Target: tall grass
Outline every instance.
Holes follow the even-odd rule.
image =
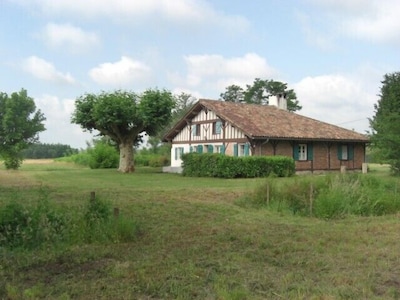
[[[399,184],[394,180],[389,181],[379,177],[360,174],[329,174],[331,175],[317,176],[296,177],[292,180],[281,181],[271,178],[267,179],[254,190],[256,191],[237,202],[241,205],[266,206],[273,210],[281,211],[288,210],[295,214],[310,216],[326,219],[341,218],[347,215],[370,216],[379,216],[389,214],[394,214],[400,211],[400,195],[398,190]]]
[[[12,199],[6,204],[0,208],[0,246],[9,249],[29,249],[56,246],[60,244],[69,245],[101,242],[106,243],[125,242],[134,240],[139,233],[140,229],[138,222],[120,215],[116,216],[113,214],[111,203],[98,198],[92,199],[86,203],[83,207],[72,210],[67,207],[57,207],[51,203],[46,194],[45,190],[40,190],[40,198],[36,201],[25,205]]]

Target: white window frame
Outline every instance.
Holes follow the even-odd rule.
[[[341,160],[348,160],[348,145],[341,145]]]
[[[175,150],[175,160],[180,160],[182,156],[182,155],[184,152],[184,147],[176,147]]]
[[[298,144],[298,160],[301,161],[307,161],[307,149],[308,151],[307,147],[307,144]]]

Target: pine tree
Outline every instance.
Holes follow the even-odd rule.
[[[378,158],[383,162],[389,163],[394,174],[400,175],[400,72],[395,72],[397,73],[386,74],[382,83],[378,103],[374,105],[375,113],[374,117],[370,121],[372,132],[371,138],[372,146]]]

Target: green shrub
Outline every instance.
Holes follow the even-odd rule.
[[[170,164],[170,159],[169,157],[165,155],[153,154],[136,154],[134,158],[135,164],[135,166],[142,166],[159,167],[166,166]]]
[[[182,174],[186,176],[201,177],[237,178],[244,178],[265,177],[274,174],[279,177],[290,176],[294,174],[295,170],[294,160],[292,158],[281,156],[259,156],[237,157],[228,156],[220,154],[211,154],[207,153],[203,154],[195,153],[187,153],[182,155],[183,165],[182,163],[183,170]]]
[[[116,168],[117,168],[119,164],[119,154],[115,147],[104,142],[97,142],[93,148],[88,150],[88,154],[90,155],[89,166],[92,169]]]

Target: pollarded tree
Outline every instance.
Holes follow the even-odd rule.
[[[26,90],[23,89],[19,92],[13,92],[10,96],[5,93],[0,93],[0,155],[4,160],[5,165],[7,169],[18,169],[23,159],[22,155],[22,151],[38,140],[38,133],[45,130],[43,122],[45,118],[41,111],[37,110],[33,98],[29,97]]]
[[[375,110],[375,114],[371,120],[370,118],[370,124],[372,131],[371,140],[373,148],[381,160],[389,163],[394,174],[400,175],[400,72],[389,74],[385,74],[380,93],[380,98],[377,104],[374,105]]]
[[[171,92],[164,90],[157,90],[149,89],[140,95],[126,91],[103,92],[99,94],[86,94],[76,99],[75,104],[75,110],[72,116],[72,122],[81,125],[82,128],[91,132],[95,130],[99,131],[100,135],[107,136],[118,145],[120,154],[119,167],[119,172],[128,173],[134,171],[133,149],[134,143],[139,139],[141,134],[146,132],[150,136],[156,135],[163,127],[167,125],[171,117],[171,112],[175,102]]]

